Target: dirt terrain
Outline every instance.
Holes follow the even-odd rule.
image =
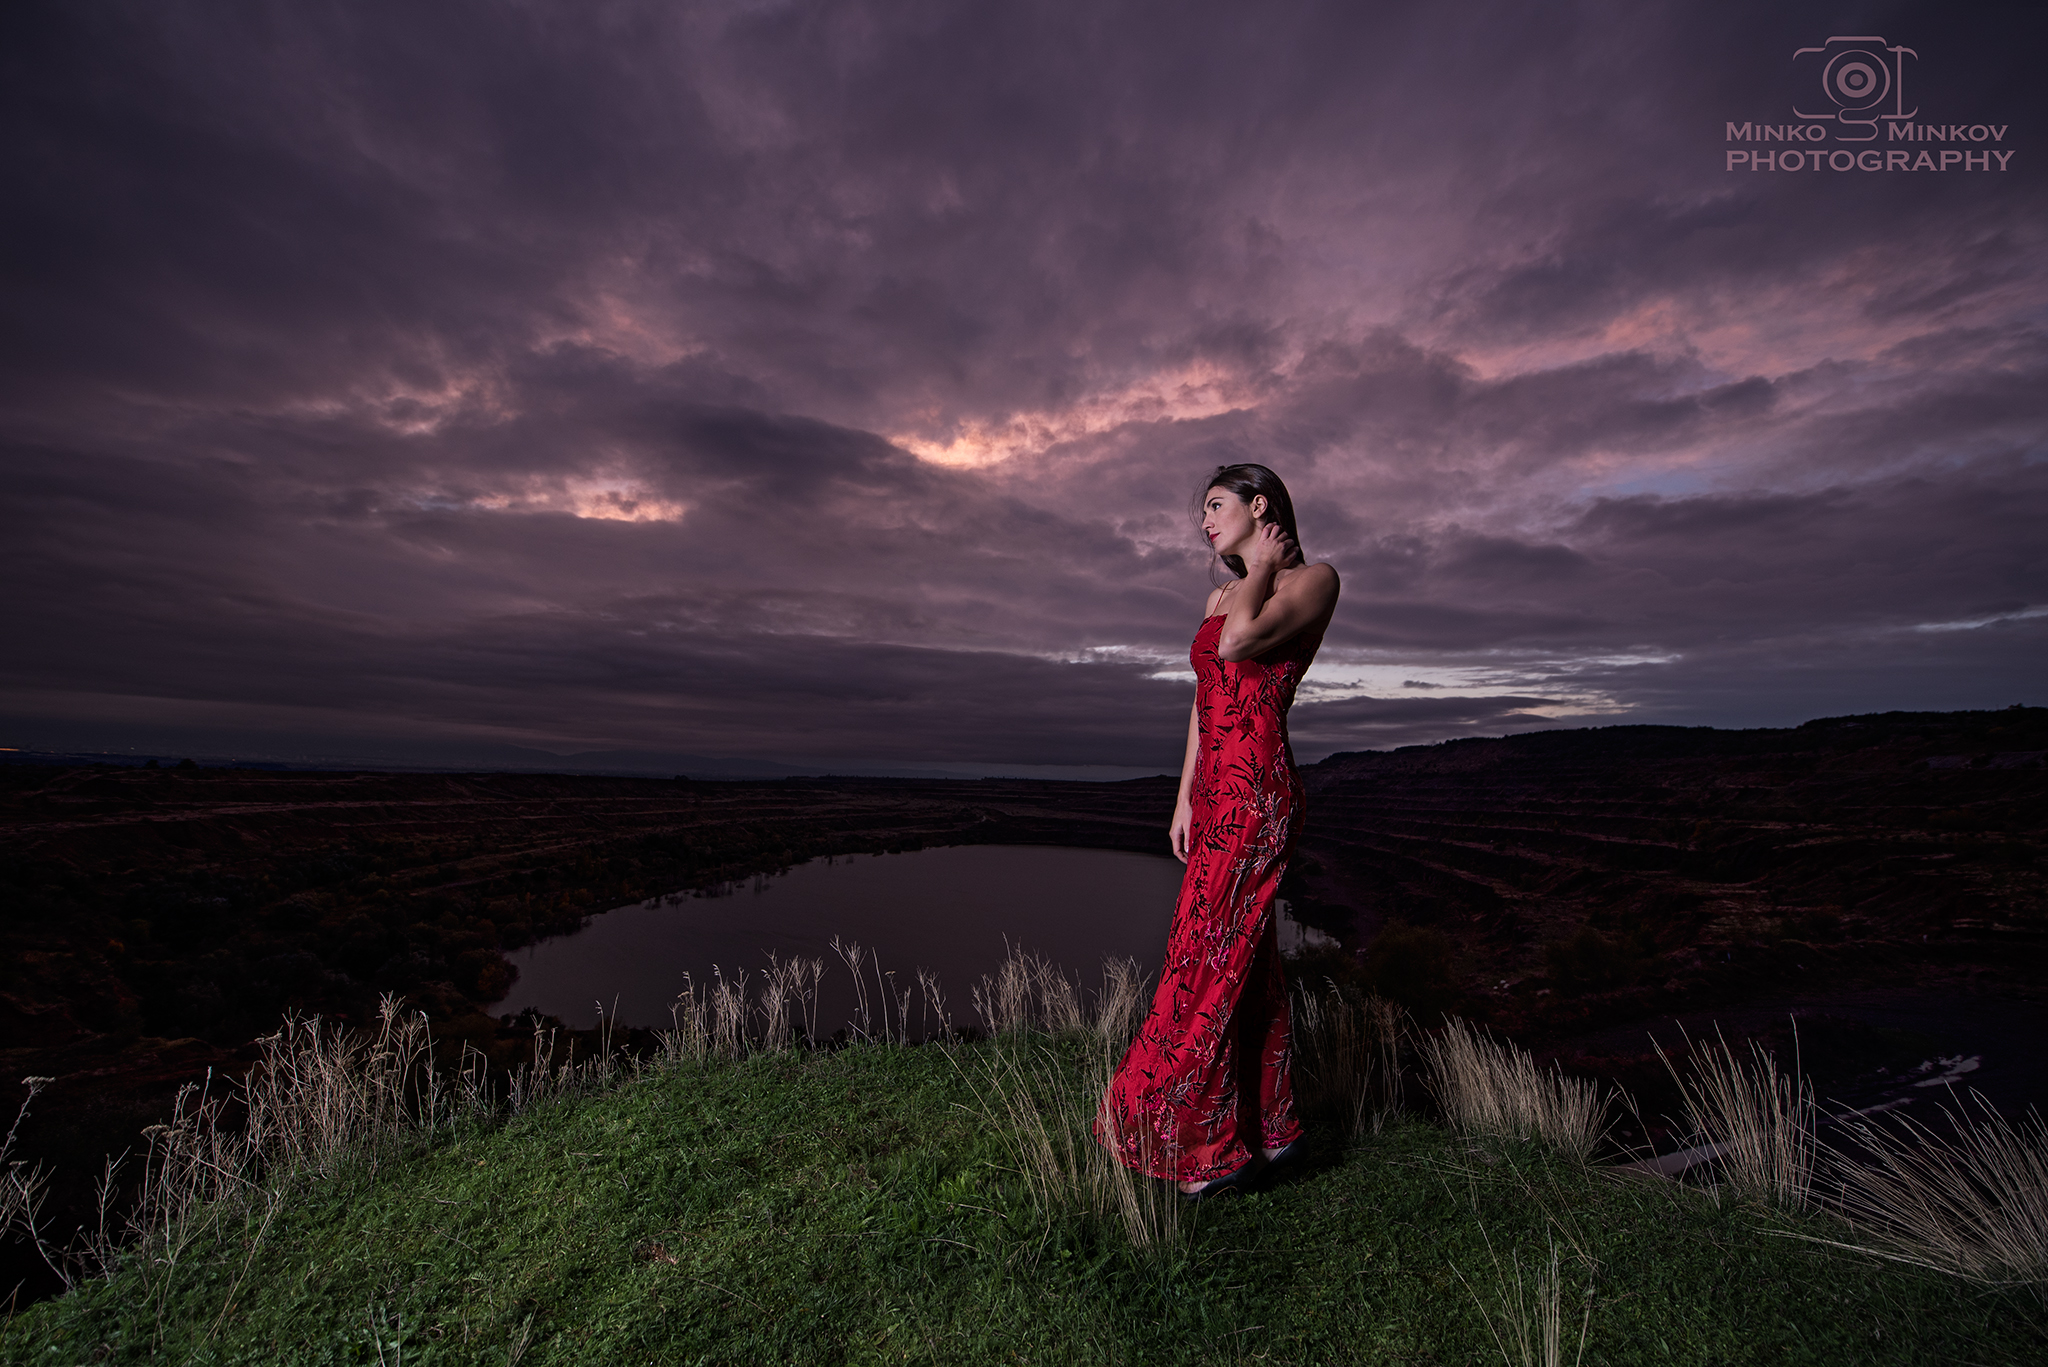
[[[1387,990],[1416,1002],[1426,997],[1534,1040],[1646,1014],[1737,1000],[1796,981],[2041,984],[2048,927],[2048,708],[1981,713],[1901,714],[1823,720],[1787,730],[1734,731],[1623,726],[1332,757],[1306,770],[1312,815],[1302,875],[1324,921],[1342,920]]]

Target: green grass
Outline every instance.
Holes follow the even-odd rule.
[[[1478,1144],[1410,1119],[1339,1151],[1332,1141],[1287,1185],[1195,1206],[1184,1247],[1148,1260],[1131,1253],[1116,1230],[1083,1214],[1037,1218],[971,1086],[987,1078],[987,1045],[955,1049],[860,1047],[829,1054],[780,1054],[658,1075],[440,1142],[432,1152],[299,1188],[258,1241],[239,1223],[151,1293],[135,1269],[21,1313],[0,1338],[4,1362],[395,1363],[1500,1363],[1479,1303],[1497,1320],[1517,1261],[1530,1281],[1556,1245],[1565,1286],[1566,1362],[1591,1288],[1587,1363],[2020,1363],[2048,1358],[2042,1303],[2030,1292],[1990,1292],[1773,1233],[1834,1231],[1669,1185],[1621,1181],[1513,1143]],[[1089,1044],[1050,1045],[1078,1078]]]

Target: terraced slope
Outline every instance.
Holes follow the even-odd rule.
[[[1624,726],[1334,756],[1307,771],[1312,814],[1301,887],[1310,915],[1350,926],[1352,942],[1367,945],[1388,921],[1439,932],[1458,985],[1509,1025],[1627,1011],[1705,998],[1788,975],[1902,966],[1913,971],[2037,974],[2048,931],[2048,709],[1985,713],[1900,714],[1828,720],[1773,732]]]

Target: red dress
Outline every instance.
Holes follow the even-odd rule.
[[[1277,1147],[1300,1135],[1289,1077],[1290,1017],[1271,903],[1304,818],[1304,802],[1287,735],[1286,712],[1322,637],[1305,631],[1254,659],[1228,663],[1216,652],[1223,616],[1205,618],[1190,649],[1197,680],[1198,757],[1190,788],[1192,815],[1189,855],[1158,987],[1149,1014],[1110,1082],[1094,1131],[1128,1166],[1160,1178],[1202,1182],[1237,1170],[1261,1147]]]

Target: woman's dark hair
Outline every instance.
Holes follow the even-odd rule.
[[[1210,489],[1220,487],[1230,491],[1248,505],[1256,495],[1264,495],[1268,504],[1264,515],[1257,520],[1262,524],[1277,523],[1295,545],[1297,557],[1301,556],[1300,545],[1291,498],[1283,481],[1264,465],[1241,463],[1220,466],[1196,489],[1193,506],[1194,520],[1198,530],[1203,519],[1206,496]],[[1242,579],[1248,573],[1240,556],[1226,554],[1218,557],[1235,577]]]

